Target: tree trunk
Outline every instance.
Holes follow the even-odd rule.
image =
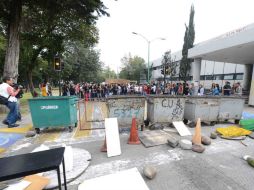
[[[17,82],[18,74],[18,66],[20,47],[20,43],[19,39],[20,33],[20,27],[22,8],[22,1],[20,0],[12,0],[11,3],[11,8],[9,17],[8,30],[8,44],[6,50],[5,61],[3,77],[8,76],[13,78],[15,82]]]
[[[28,83],[30,91],[30,92],[34,98],[36,95],[36,93],[34,87],[32,76],[32,72],[30,69],[27,73]]]

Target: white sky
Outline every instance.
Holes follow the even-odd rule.
[[[159,37],[165,37],[166,41],[157,40],[151,43],[150,56],[150,62],[162,56],[164,52],[170,49],[173,53],[182,49],[185,28],[184,23],[188,24],[191,4],[194,3],[195,15],[194,19],[196,36],[195,37],[195,43],[201,42],[238,28],[245,26],[254,22],[254,0],[120,0],[116,1],[112,0],[102,0],[107,7],[111,17],[100,17],[97,23],[100,39],[97,47],[101,52],[101,61],[104,62],[105,66],[109,66],[116,71],[120,71],[122,65],[120,61],[122,57],[129,53],[143,57],[147,63],[148,51],[147,42],[139,36],[132,34],[132,32],[140,33],[150,40]]]

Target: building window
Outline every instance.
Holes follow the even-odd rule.
[[[223,75],[215,75],[214,78],[214,80],[223,80]]]
[[[230,75],[224,75],[224,80],[233,80],[234,79],[234,75],[232,74]]]
[[[235,80],[243,80],[243,74],[236,74],[235,76]]]
[[[213,80],[214,79],[213,75],[209,75],[205,76],[206,80]]]
[[[200,80],[205,80],[205,76],[203,75],[201,75],[200,78]]]

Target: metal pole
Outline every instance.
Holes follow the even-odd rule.
[[[149,77],[150,71],[150,63],[149,65],[150,57],[150,41],[148,41],[148,73],[147,82],[150,83],[150,75]]]
[[[59,96],[61,96],[61,80],[60,71],[59,74]]]

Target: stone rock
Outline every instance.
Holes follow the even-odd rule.
[[[192,148],[192,142],[191,141],[186,139],[182,139],[182,141],[181,139],[179,143],[181,148],[185,150],[191,150]]]
[[[253,139],[254,139],[254,132],[253,132],[249,135],[248,136]]]
[[[156,176],[157,172],[156,168],[152,166],[145,166],[143,170],[144,175],[149,179],[152,179]]]
[[[176,146],[180,143],[179,142],[176,138],[172,137],[167,140],[167,141],[170,147],[171,146],[173,148],[178,147]]]
[[[26,137],[28,137],[26,138],[33,137],[37,134],[36,133],[35,131],[29,131],[26,133]]]
[[[164,126],[158,123],[156,123],[150,126],[150,130],[160,130],[164,129]]]
[[[205,147],[203,145],[199,145],[195,144],[193,145],[192,146],[192,151],[199,153],[203,153],[205,151]]]
[[[202,135],[201,140],[202,144],[205,145],[210,145],[211,143],[211,139],[209,137],[203,136]]]
[[[213,131],[210,135],[211,140],[212,139],[216,139],[217,138],[217,134],[214,132]]]

